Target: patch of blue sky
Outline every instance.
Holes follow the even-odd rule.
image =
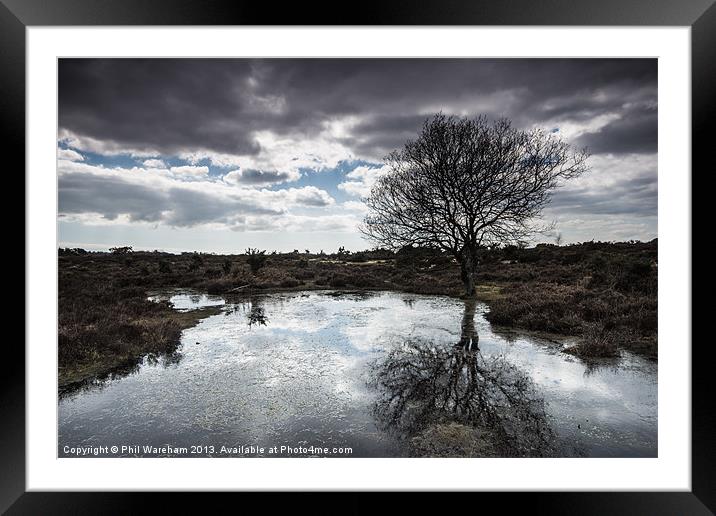
[[[68,146],[62,142],[57,145],[61,149],[70,149],[77,152],[83,156],[83,162],[95,166],[103,166],[107,168],[115,168],[119,167],[124,168],[130,168],[137,165],[137,160],[129,155],[122,154],[116,155],[105,155],[78,149]]]
[[[339,203],[349,200],[356,200],[355,196],[350,195],[338,188],[339,184],[346,181],[346,175],[357,168],[363,166],[379,168],[383,164],[362,160],[345,160],[340,162],[337,166],[329,169],[320,169],[303,168],[299,169],[301,176],[297,181],[282,183],[274,187],[275,190],[313,186],[326,191]]]

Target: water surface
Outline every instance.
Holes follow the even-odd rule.
[[[204,306],[222,306],[222,312],[183,332],[181,346],[173,355],[143,362],[133,372],[62,396],[59,403],[59,456],[74,456],[66,447],[82,448],[119,446],[120,452],[97,451],[102,456],[340,456],[349,447],[349,456],[386,457],[409,455],[411,439],[436,425],[454,421],[467,427],[475,422],[493,429],[492,437],[508,441],[498,454],[616,457],[657,456],[657,363],[626,352],[619,359],[588,364],[561,351],[562,344],[516,332],[495,331],[483,316],[489,308],[483,304],[468,306],[459,299],[388,292],[374,293],[315,292],[271,294],[236,300],[173,290],[153,297],[169,300],[178,311]]]
[[[168,301],[176,310],[183,311],[191,310],[199,308],[214,306],[221,306],[225,304],[225,300],[221,296],[211,295],[203,293],[189,291],[178,289],[173,290],[169,290],[151,295],[147,298],[152,301]]]

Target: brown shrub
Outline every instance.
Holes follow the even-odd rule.
[[[629,337],[629,332],[622,332],[612,329],[607,329],[603,323],[586,323],[583,328],[581,338],[577,344],[564,351],[583,357],[612,357],[618,355],[618,349],[619,345],[623,345]]]

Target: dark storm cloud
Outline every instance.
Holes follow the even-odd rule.
[[[317,135],[327,122],[351,116],[359,120],[340,140],[358,155],[375,158],[400,145],[416,131],[425,114],[438,111],[511,117],[518,126],[584,122],[609,113],[621,116],[598,132],[578,139],[596,153],[653,152],[656,132],[656,116],[640,115],[628,106],[656,105],[657,64],[655,59],[301,59],[247,60],[167,59],[61,59],[59,69],[59,126],[80,136],[90,137],[130,148],[152,148],[167,154],[203,150],[229,154],[258,154],[261,150],[254,137],[256,130],[301,138]]]
[[[266,186],[280,183],[288,181],[294,178],[291,173],[279,171],[267,171],[251,169],[243,169],[230,172],[224,176],[224,180],[229,183],[238,184],[242,184],[252,186]]]
[[[365,121],[358,124],[353,128],[354,136],[342,139],[350,147],[360,156],[378,156],[383,157],[393,150],[399,148],[409,139],[414,138],[425,121],[425,115],[376,115]]]
[[[597,154],[606,153],[620,154],[625,153],[657,153],[657,143],[658,139],[657,128],[657,112],[655,108],[648,107],[639,109],[627,109],[622,118],[609,123],[599,131],[582,135],[573,142],[577,147],[587,147],[591,153]]]
[[[271,184],[285,181],[289,179],[289,174],[284,172],[253,170],[247,170],[243,172],[242,177],[243,181],[249,184]]]
[[[111,178],[98,176],[88,173],[61,174],[58,181],[58,192],[59,212],[64,214],[99,213],[109,220],[115,219],[121,214],[129,214],[131,220],[151,222],[160,221],[163,210],[167,209],[168,199],[163,191],[149,189],[141,185],[130,183],[120,178]]]
[[[240,93],[241,81],[248,77],[250,66],[248,61],[134,59],[61,59],[59,67],[59,125],[80,135],[113,142],[131,147],[155,148],[163,152],[172,153],[187,149],[206,147],[219,152],[250,154],[260,151],[251,136],[251,127],[244,115],[249,108]]]

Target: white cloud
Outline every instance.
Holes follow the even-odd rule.
[[[291,215],[288,219],[287,225],[287,229],[298,231],[337,231],[350,232],[355,231],[360,220],[352,216],[344,215],[328,215],[316,217]]]
[[[282,136],[270,131],[258,131],[252,134],[261,151],[254,155],[238,155],[224,154],[203,150],[179,153],[177,157],[195,165],[207,159],[214,166],[222,168],[236,168],[245,171],[262,171],[266,174],[281,174],[287,177],[286,181],[293,181],[300,178],[300,169],[320,171],[336,168],[342,161],[354,159],[354,155],[349,148],[339,141],[333,134],[336,130],[334,126],[326,126],[321,133],[313,136],[301,134]]]
[[[84,157],[79,153],[74,150],[70,149],[63,149],[59,148],[58,151],[58,159],[72,161],[83,161]]]
[[[369,195],[372,188],[379,178],[389,172],[390,168],[386,166],[378,167],[359,166],[345,176],[349,180],[338,184],[338,188],[351,195],[365,197]]]
[[[570,141],[586,133],[594,133],[599,131],[605,127],[610,123],[621,118],[620,113],[605,113],[590,118],[583,121],[575,121],[567,119],[563,117],[543,121],[536,125],[536,127],[557,127],[559,130],[559,135],[567,141]]]
[[[206,166],[178,166],[176,167],[171,167],[170,172],[176,176],[195,177],[207,176],[209,172],[209,168]]]
[[[164,169],[168,168],[167,167],[164,161],[160,159],[148,159],[144,161],[143,162],[143,166],[149,168]]]
[[[277,193],[281,193],[285,192],[289,199],[290,199],[297,204],[310,207],[324,207],[334,204],[334,199],[325,191],[314,186],[306,186],[299,188],[292,188],[275,192]]]
[[[355,232],[360,221],[360,219],[350,215],[330,214],[326,214],[318,216],[304,215],[297,215],[289,213],[276,220],[273,224],[261,227],[257,226],[257,217],[248,217],[240,224],[235,225],[232,229],[236,231],[261,230],[289,232]]]
[[[345,201],[340,206],[347,211],[357,212],[361,213],[365,213],[369,210],[365,203],[358,201]]]
[[[606,191],[623,181],[636,179],[640,177],[651,177],[656,184],[658,165],[658,158],[656,154],[626,154],[620,155],[601,154],[590,156],[587,162],[590,170],[581,176],[566,183],[564,190],[581,189],[587,189],[599,193]]]

